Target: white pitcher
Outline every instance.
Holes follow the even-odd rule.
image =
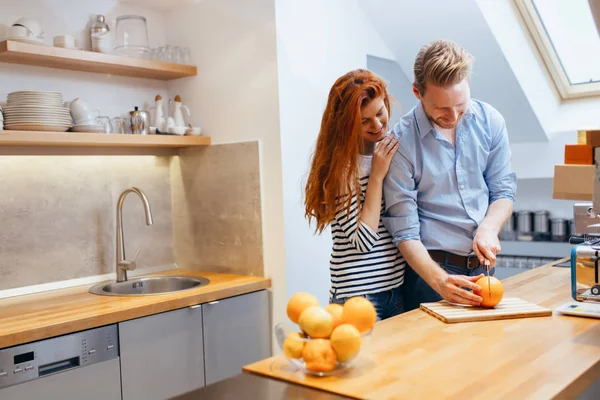
[[[152,126],[156,127],[160,132],[166,132],[167,125],[163,107],[163,100],[160,95],[157,94],[155,98],[155,105],[149,109],[155,109],[154,116],[152,123]]]
[[[175,127],[186,127],[185,120],[183,115],[182,108],[186,110],[188,116],[191,116],[190,112],[188,107],[182,104],[181,99],[179,95],[177,95],[174,100],[173,107],[173,112],[172,117],[175,123]]]

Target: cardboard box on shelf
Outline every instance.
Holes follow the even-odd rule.
[[[578,130],[577,143],[580,144],[585,144],[590,146],[594,148],[596,147],[600,147],[600,127],[595,129],[584,129]]]
[[[566,144],[565,147],[564,160],[564,164],[573,164],[594,165],[593,147],[589,145],[585,144]]]
[[[595,165],[555,165],[553,187],[553,199],[577,200],[592,201],[595,170]]]

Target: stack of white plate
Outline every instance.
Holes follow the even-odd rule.
[[[3,108],[4,118],[4,129],[9,130],[38,131],[43,131],[66,132],[72,125],[72,118],[69,109],[63,106],[63,101],[62,94],[58,92],[26,91],[8,93],[7,105]]]
[[[0,109],[0,130],[3,130],[4,117],[3,116],[3,110],[1,106]]]

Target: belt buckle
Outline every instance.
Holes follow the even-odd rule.
[[[468,255],[467,258],[467,268],[470,270],[477,269],[479,266],[479,261],[476,255]],[[475,260],[475,264],[473,265],[471,264],[471,260]]]

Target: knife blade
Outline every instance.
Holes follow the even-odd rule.
[[[488,286],[488,290],[489,298],[491,298],[491,288],[490,271],[491,263],[488,259],[484,259],[484,270],[485,270],[487,274]]]

